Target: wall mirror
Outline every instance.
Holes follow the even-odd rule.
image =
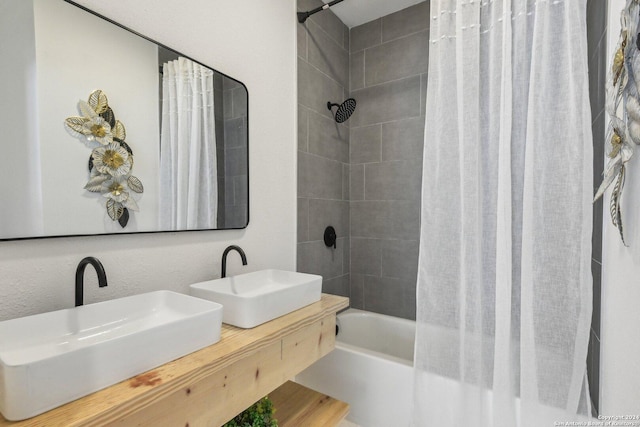
[[[0,143],[2,162],[0,169],[0,240],[63,236],[172,231],[245,228],[249,218],[248,185],[248,91],[241,82],[116,24],[66,0],[0,0],[0,127],[3,131]]]

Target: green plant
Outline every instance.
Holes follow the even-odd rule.
[[[275,412],[272,401],[267,397],[265,397],[260,400],[226,423],[223,427],[278,427],[277,420],[273,416]]]

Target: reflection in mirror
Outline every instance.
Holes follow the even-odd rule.
[[[0,170],[0,240],[55,236],[235,228],[247,227],[248,218],[248,95],[244,84],[63,0],[0,0],[0,56],[4,59],[0,72],[0,122],[5,136],[0,143],[4,162]],[[93,186],[93,192],[84,188],[93,175],[87,164],[92,150],[105,146],[95,139],[88,143],[63,125],[68,116],[82,117],[79,101],[87,102],[87,96],[97,90],[108,95],[108,104],[126,126],[126,144],[135,154],[135,175],[144,185],[144,192],[135,195],[137,211],[130,209],[128,221],[115,221],[104,208],[109,200],[124,200],[120,189]],[[111,142],[125,148],[124,138],[118,133]],[[117,133],[110,126],[99,131]],[[107,175],[111,184],[119,179]]]

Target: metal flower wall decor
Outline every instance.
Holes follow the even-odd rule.
[[[129,210],[138,211],[138,205],[136,201],[136,195],[141,195],[144,189],[141,181],[132,174],[133,164],[133,152],[129,145],[125,142],[126,132],[124,125],[116,119],[113,111],[109,105],[106,94],[99,89],[90,94],[88,101],[79,100],[78,107],[81,116],[73,116],[65,119],[65,126],[71,134],[85,141],[88,147],[92,149],[88,165],[90,176],[84,188],[90,192],[101,193],[106,200],[106,210],[110,218],[114,221],[118,221],[123,229],[127,225],[129,218]]]
[[[615,182],[612,192],[609,207],[613,225],[618,229],[622,241],[625,245],[620,204],[625,181],[626,165],[633,155],[635,145],[640,145],[640,95],[638,85],[640,78],[640,29],[638,24],[640,20],[640,0],[629,0],[621,13],[621,32],[607,80],[606,87],[606,111],[610,119],[606,139],[608,161],[604,173],[603,180],[594,197],[594,203]]]

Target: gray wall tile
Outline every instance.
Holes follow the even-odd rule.
[[[356,53],[352,53],[350,56],[350,89],[351,91],[363,88],[365,87],[364,78],[365,55],[364,50]]]
[[[224,76],[218,73],[214,73],[214,90],[216,91],[220,91],[224,90],[223,88],[223,84]],[[216,102],[218,99],[216,94],[216,96]],[[161,47],[158,51],[160,52]]]
[[[344,32],[343,39],[343,46],[348,52],[350,48],[350,30],[345,24],[343,34]]]
[[[350,165],[345,163],[344,165],[343,163],[343,200],[349,201],[350,197]]]
[[[425,117],[420,117],[396,121],[383,124],[381,134],[382,142],[382,161],[388,161],[401,160],[422,159],[424,143],[424,133]]]
[[[309,199],[303,198],[297,198],[297,242],[304,242],[309,241]]]
[[[352,96],[357,100],[358,106],[351,118],[350,126],[354,127],[390,121],[404,118],[420,116],[420,76],[415,76],[359,90],[352,92]]]
[[[381,162],[381,125],[373,125],[364,127],[351,128],[350,143],[350,163],[360,163]]]
[[[235,194],[233,180],[232,178],[230,179],[226,179],[225,182],[225,198],[224,200],[225,206],[230,206],[235,205]]]
[[[378,19],[350,29],[350,52],[353,53],[380,44],[382,40],[381,27],[382,19]]]
[[[227,78],[223,78],[223,90],[225,91],[232,90],[241,86],[237,81]]]
[[[389,202],[383,201],[351,201],[350,208],[350,220],[352,243],[355,237],[370,238],[383,238],[389,236],[390,210],[390,206]],[[352,252],[352,265],[353,263],[353,250]]]
[[[339,43],[333,39],[324,31],[313,22],[309,22],[307,26],[307,36],[308,62],[312,65],[338,82],[343,86],[348,86],[349,68],[349,52],[343,48],[342,41],[342,29]]]
[[[360,309],[364,309],[364,276],[357,274],[350,274],[350,307]]]
[[[430,20],[429,11],[429,1],[425,1],[414,5],[397,12],[387,15],[382,18],[382,38],[383,42],[405,36],[412,33],[429,29]]]
[[[310,22],[315,24],[322,28],[331,38],[342,46],[344,45],[344,34],[346,27],[338,17],[330,10],[326,10],[312,15],[302,26],[309,25]],[[308,11],[324,4],[319,0],[308,1],[310,0],[298,1],[298,11]]]
[[[237,205],[225,206],[225,226],[232,228],[241,228],[246,226],[248,220],[247,211],[247,205],[243,204],[241,205]]]
[[[298,150],[308,152],[308,140],[309,122],[309,118],[310,110],[303,106],[298,105]]]
[[[421,159],[415,159],[411,160],[365,164],[365,200],[419,200],[421,195],[421,168],[422,164]]]
[[[342,276],[325,280],[323,280],[322,285],[322,292],[342,296],[349,297],[350,293],[349,286],[350,282],[350,278],[348,274]]]
[[[223,104],[224,118],[227,119],[233,118],[233,98],[230,90],[226,90],[224,91],[223,100]],[[226,81],[230,79],[225,79],[225,83],[226,85]]]
[[[234,204],[240,204],[245,203],[248,198],[248,177],[245,173],[240,175],[232,176],[233,181],[234,191]]]
[[[349,128],[343,124],[339,124],[333,119],[326,117],[314,112],[309,112],[309,132],[308,136],[309,142],[309,152],[330,159],[345,163],[348,163],[349,157]]]
[[[235,118],[242,117],[246,116],[246,112],[248,111],[247,101],[248,102],[247,92],[245,88],[239,85],[232,90],[233,108],[233,117]]]
[[[309,240],[323,240],[324,232],[327,226],[333,226],[336,231],[337,238],[348,238],[349,234],[349,202],[340,200],[311,199],[309,202]]]
[[[300,59],[298,61],[298,97],[299,103],[329,118],[333,117],[332,113],[327,108],[327,101],[342,100],[344,93],[344,88],[338,83],[304,61]]]
[[[224,99],[223,101],[224,92],[220,89],[214,89],[214,116],[216,120],[224,118]],[[222,85],[222,81],[220,77],[219,79],[217,72],[214,75],[214,87],[216,84],[216,82],[219,82],[219,85]],[[162,92],[161,95],[162,98]]]
[[[241,148],[246,146],[247,136],[246,118],[241,117],[241,118],[228,119],[224,121],[224,132],[225,136],[224,138],[225,148]]]
[[[363,277],[364,301],[364,305],[366,310],[403,318],[415,319],[416,306],[415,299],[415,282],[405,281],[398,279],[384,278],[369,276]]]
[[[302,25],[297,25],[297,53],[298,57],[304,60],[308,60],[307,37],[307,30],[306,26]]]
[[[588,52],[591,58],[597,51],[598,46],[606,34],[604,26],[603,17],[607,17],[607,1],[597,0],[591,0],[587,2],[587,24],[588,32],[587,30]]]
[[[303,12],[305,11],[309,11],[323,5],[323,2],[320,0],[298,0],[297,3],[297,11]]]
[[[419,244],[419,240],[406,241],[408,240],[383,240],[381,245],[382,261],[382,276],[385,277],[401,279],[409,281],[417,281],[417,276],[418,264]]]
[[[343,275],[343,262],[344,258],[343,254],[344,246],[341,241],[336,249],[326,247],[323,241],[313,241],[307,242],[299,243],[297,247],[297,271],[302,272],[321,275],[325,281],[332,278],[338,277]]]
[[[410,76],[424,73],[428,71],[428,67],[429,35],[428,31],[423,31],[391,41],[387,42],[375,47],[366,50],[365,55],[365,85],[370,86]]]
[[[299,151],[298,154],[298,196],[309,198],[342,199],[342,194],[343,180],[342,176],[343,168],[342,163]]]
[[[592,332],[596,334],[597,338],[600,339],[601,325],[601,302],[599,297],[601,293],[601,285],[602,267],[601,263],[593,259],[591,263],[591,268],[593,279],[593,291],[594,295],[598,295],[598,298],[594,298],[594,308],[592,316],[591,326]]]
[[[351,249],[351,243],[350,245],[351,239],[349,238],[345,238],[343,243],[344,245],[344,249],[343,253],[344,257],[343,262],[343,274],[349,274],[350,272],[351,259],[350,255]]]
[[[350,168],[350,200],[355,201],[364,200],[364,165],[352,164]]]
[[[375,239],[351,238],[351,274],[364,274],[368,275],[381,276],[382,268],[382,244],[382,240]]]
[[[415,201],[402,201],[390,202],[389,207],[389,225],[387,237],[396,239],[411,240],[419,240],[420,234],[420,200]]]
[[[247,168],[247,159],[248,159],[246,146],[241,148],[228,148],[224,151],[226,152],[225,159],[225,168],[226,176],[235,175],[246,174]]]

